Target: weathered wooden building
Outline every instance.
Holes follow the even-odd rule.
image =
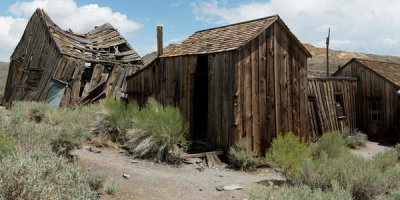
[[[113,26],[108,23],[95,28],[87,33],[83,34],[74,33],[70,30],[65,31],[58,27],[42,9],[37,9],[27,24],[25,31],[19,43],[12,54],[3,101],[6,105],[10,105],[13,100],[34,101],[46,101],[53,106],[73,106],[77,104],[83,104],[107,97],[118,98],[125,95],[126,85],[125,77],[131,73],[142,64],[141,58]]]
[[[400,139],[400,114],[399,110],[400,96],[400,64],[359,59],[354,58],[333,74],[335,76],[350,76],[358,78],[357,105],[357,126],[371,138],[384,138],[399,141]]]
[[[162,54],[154,63],[127,78],[128,85],[127,90],[129,100],[144,102],[147,97],[152,96],[162,103],[179,107],[184,117],[190,122],[193,139],[201,139],[206,140],[210,149],[227,148],[245,136],[249,139],[251,148],[254,152],[263,153],[276,135],[283,132],[293,131],[297,135],[304,138],[308,138],[307,131],[307,58],[310,54],[284,23],[278,15],[270,17],[199,31],[189,37],[166,53]]]
[[[310,136],[312,140],[316,140],[318,136],[325,132],[332,131],[342,131],[346,128],[348,128],[352,131],[356,129],[356,120],[357,112],[356,108],[357,102],[357,78],[351,77],[323,77],[319,78],[309,78],[308,83],[308,107],[309,129]]]

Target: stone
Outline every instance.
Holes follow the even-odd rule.
[[[129,162],[134,163],[138,163],[138,161],[136,160],[132,160]]]
[[[279,179],[271,179],[267,180],[263,180],[256,183],[271,187],[272,186],[282,186],[286,181],[287,180]]]
[[[123,176],[123,178],[128,179],[130,178],[130,175],[124,173]]]
[[[219,174],[219,177],[223,177],[223,175],[221,174]]]
[[[243,189],[243,187],[236,185],[229,185],[227,186],[217,186],[216,189],[218,191],[226,191],[239,190]]]
[[[94,153],[101,153],[101,150],[97,149],[99,148],[93,147],[87,147],[86,150],[87,150]]]

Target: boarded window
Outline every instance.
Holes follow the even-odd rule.
[[[335,104],[336,108],[337,116],[339,119],[344,119],[346,115],[345,114],[343,103],[343,99],[342,94],[338,93],[336,93],[335,96]]]
[[[50,87],[46,100],[47,103],[52,106],[59,107],[60,105],[61,100],[66,84],[63,83],[59,81],[52,79],[50,82],[51,87]]]
[[[368,120],[371,121],[376,121],[380,120],[380,101],[378,100],[368,100]]]

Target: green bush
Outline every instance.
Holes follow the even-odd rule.
[[[159,161],[176,162],[180,162],[181,154],[189,148],[190,142],[186,139],[189,132],[189,125],[182,117],[178,108],[170,106],[163,106],[157,102],[154,98],[149,98],[146,104],[146,106],[136,113],[133,118],[133,125],[134,129],[128,133],[128,146],[133,154],[138,157],[153,158]]]
[[[27,152],[16,153],[4,158],[0,165],[0,199],[97,199],[97,193],[91,189],[87,181],[89,174],[83,170],[82,171],[76,163],[69,163],[64,159],[58,156],[47,148],[43,148],[37,147],[35,150]]]
[[[17,141],[11,136],[2,135],[0,141],[0,160],[1,160],[7,156],[15,152],[15,151],[17,147]]]
[[[342,136],[344,139],[348,147],[352,148],[353,149],[357,149],[362,146],[365,146],[368,141],[368,136],[357,129],[354,133],[350,132],[350,129],[346,128],[345,128],[342,134]]]
[[[278,166],[282,168],[284,174],[289,177],[296,174],[301,166],[302,162],[306,159],[310,159],[310,152],[308,147],[306,143],[301,142],[300,138],[299,138],[292,133],[290,132],[283,135],[281,133],[278,137],[274,139],[271,145],[266,154],[267,161],[269,161],[273,164]]]
[[[236,169],[248,171],[252,171],[255,169],[255,165],[259,163],[259,159],[253,152],[248,149],[249,147],[249,142],[247,138],[244,138],[239,141],[239,143],[234,146],[230,147],[228,154],[228,158],[232,167]]]
[[[107,110],[107,114],[106,118],[111,124],[114,128],[118,129],[118,134],[119,134],[118,138],[115,138],[116,141],[121,142],[125,142],[126,140],[126,134],[128,129],[132,128],[133,122],[132,120],[134,115],[138,112],[139,108],[137,104],[135,102],[128,104],[127,104],[122,101],[118,99],[107,99],[104,104],[105,109]]]
[[[316,157],[320,156],[322,152],[325,152],[328,156],[330,158],[334,158],[348,153],[349,151],[345,141],[340,134],[340,132],[326,132],[318,139],[317,143],[313,146],[312,151],[313,156]]]
[[[88,180],[87,178],[87,183],[88,183],[90,187],[93,191],[97,191],[102,188],[106,180],[107,176],[107,175],[100,173],[89,173]]]

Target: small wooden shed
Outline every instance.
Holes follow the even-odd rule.
[[[61,30],[42,9],[37,9],[32,16],[19,43],[12,54],[3,100],[4,104],[9,106],[13,100],[34,101],[45,101],[54,106],[72,106],[89,103],[106,97],[117,98],[125,96],[126,84],[125,77],[131,74],[143,64],[140,57],[112,25],[108,23],[95,28],[87,33],[81,34],[75,33],[71,30]]]
[[[357,105],[357,126],[371,138],[383,138],[398,141],[400,140],[400,86],[400,64],[368,60],[353,58],[341,68],[332,75],[335,76],[350,76],[358,78]]]
[[[278,15],[210,29],[198,31],[164,54],[152,64],[127,78],[128,85],[127,89],[129,101],[136,100],[140,103],[145,101],[147,97],[152,96],[165,105],[169,104],[179,107],[184,117],[190,122],[192,138],[207,141],[209,149],[226,149],[244,137],[248,138],[250,142],[250,149],[257,153],[263,153],[276,135],[282,132],[292,131],[300,137],[307,138],[307,57],[312,56],[301,43],[291,32]]]
[[[322,133],[330,131],[343,131],[346,127],[353,131],[356,129],[356,120],[357,112],[356,114],[357,96],[357,78],[351,77],[322,77],[318,78],[309,78],[308,85],[308,107],[309,131],[311,139],[315,141]]]

